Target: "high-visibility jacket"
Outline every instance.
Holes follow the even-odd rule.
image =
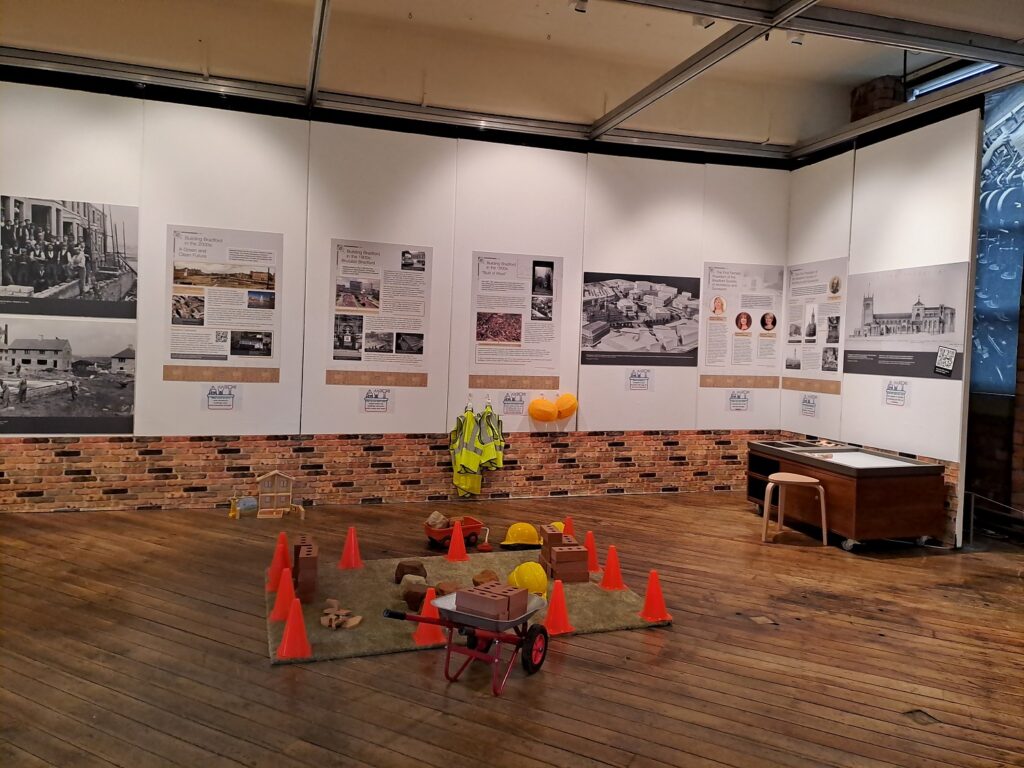
[[[486,470],[493,470],[503,467],[503,453],[505,441],[502,432],[502,422],[499,415],[493,411],[492,406],[488,403],[478,417],[481,448],[481,467]]]
[[[462,415],[457,418],[455,428],[451,431],[449,448],[453,470],[453,484],[457,487],[458,496],[479,495],[481,487],[480,480],[482,448],[479,439],[479,423],[471,408],[467,408]]]

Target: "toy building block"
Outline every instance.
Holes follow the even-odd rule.
[[[578,546],[578,541],[572,536],[567,534],[563,534],[562,546]]]
[[[453,581],[447,580],[436,583],[435,587],[436,595],[439,597],[456,592],[462,589],[462,585]]]
[[[398,563],[395,571],[394,580],[396,584],[400,584],[405,575],[412,574],[426,578],[427,575],[425,565],[419,560],[410,559],[412,560],[403,560]]]
[[[500,581],[498,574],[495,571],[487,569],[479,572],[473,576],[473,582],[474,586],[481,586],[488,583]]]
[[[543,546],[559,546],[563,544],[563,532],[553,525],[545,525],[540,528],[541,537]]]
[[[297,515],[301,521],[305,521],[305,510],[304,506],[300,504],[296,504],[292,503],[287,514]]]
[[[318,547],[314,542],[302,546],[298,551],[295,563],[295,589],[296,595],[302,603],[307,604],[311,602],[316,591],[317,583],[318,556],[319,552]]]
[[[292,540],[292,562],[293,564],[297,562],[298,554],[299,550],[303,547],[314,543],[312,536],[308,534],[299,534]]]
[[[507,620],[509,616],[508,611],[508,600],[507,596],[496,593],[484,587],[476,587],[456,592],[456,610],[462,612],[486,618],[498,620]]]
[[[561,563],[580,562],[586,563],[588,555],[586,548],[578,545],[572,546],[562,546],[552,547],[550,560],[553,566]]]
[[[292,488],[294,481],[292,477],[278,470],[274,470],[257,478],[259,505],[257,518],[280,518],[289,512],[292,502]]]
[[[430,588],[424,583],[411,583],[407,584],[403,584],[402,593],[402,599],[411,611],[419,612],[423,605],[426,594]]]
[[[507,610],[509,618],[515,618],[521,616],[526,613],[528,600],[528,590],[508,585],[494,584],[490,584],[486,586],[492,594],[500,595],[508,601],[508,606]]]

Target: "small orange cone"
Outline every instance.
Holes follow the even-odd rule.
[[[543,624],[551,636],[574,632],[575,628],[570,624],[564,592],[563,581],[555,580],[550,599],[547,612]]]
[[[661,588],[657,570],[650,570],[644,605],[639,615],[646,621],[653,622],[672,621],[672,616],[667,611]]]
[[[278,536],[272,561],[267,575],[266,592],[271,593],[276,591],[279,582],[282,569],[291,567],[290,557],[289,557],[287,537],[285,532],[280,532]]]
[[[413,635],[413,639],[417,646],[426,646],[441,645],[446,642],[445,635],[440,626],[426,623],[419,623]],[[429,587],[426,593],[420,615],[429,618],[439,618],[438,609],[433,605],[433,601],[436,597],[435,588]]]
[[[271,621],[285,621],[288,617],[291,604],[295,597],[292,575],[291,569],[286,567],[282,570],[276,591],[277,593],[272,611],[270,617]]]
[[[349,527],[347,533],[343,549],[342,556],[337,566],[339,570],[363,568],[363,562],[360,555],[358,541],[355,527]]]
[[[566,535],[575,537],[574,523],[571,516],[566,516],[564,521],[563,534]]]
[[[281,643],[277,650],[276,656],[278,660],[308,658],[312,656],[312,650],[307,635],[302,612],[301,604],[298,598],[294,598],[291,604]]]
[[[451,540],[446,558],[449,562],[464,562],[469,560],[465,547],[465,543],[462,531],[461,522],[456,520],[451,536]]]
[[[619,591],[627,589],[622,579],[617,552],[615,545],[609,545],[604,574],[603,578],[599,586],[605,590],[614,591]]]
[[[585,547],[588,552],[588,572],[593,573],[598,573],[601,569],[598,560],[595,539],[592,531],[587,531],[585,538]]]

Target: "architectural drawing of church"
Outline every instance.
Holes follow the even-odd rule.
[[[955,308],[942,304],[930,307],[923,304],[919,297],[908,313],[875,313],[873,294],[869,293],[864,296],[862,322],[861,326],[853,330],[853,337],[873,337],[890,335],[917,334],[945,334],[955,331]]]

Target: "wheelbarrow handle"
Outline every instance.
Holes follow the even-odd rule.
[[[384,618],[409,621],[416,623],[432,624],[444,627],[449,627],[453,624],[439,618],[426,617],[419,614],[389,609],[384,609],[383,614]]]
[[[407,617],[407,613],[403,611],[398,611],[386,608],[383,611],[383,617],[385,618],[405,621]]]

